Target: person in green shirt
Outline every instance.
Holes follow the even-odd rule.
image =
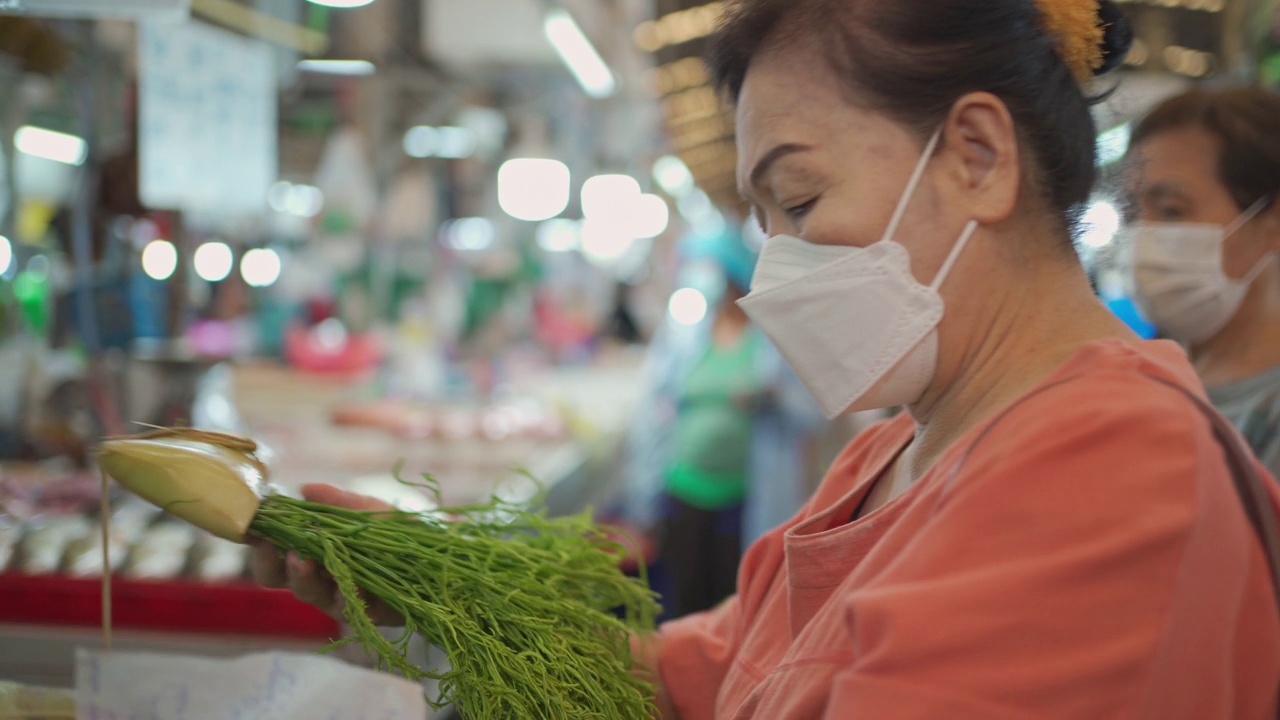
[[[819,437],[832,430],[813,399],[766,336],[748,320],[736,303],[750,286],[757,258],[737,229],[715,234],[691,234],[681,240],[678,286],[695,293],[710,306],[698,317],[673,311],[656,330],[647,352],[640,401],[631,425],[620,470],[625,487],[618,509],[620,518],[661,545],[653,579],[668,617],[678,617],[711,607],[735,591],[735,576],[742,551],[760,536],[791,518],[803,505],[828,459],[818,448]]]
[[[662,554],[673,588],[666,609],[677,617],[710,608],[733,593],[740,555],[743,504],[748,490],[748,468],[755,417],[752,408],[766,389],[757,367],[758,337],[736,303],[746,291],[730,279],[716,309],[707,348],[684,380],[677,404],[673,456],[665,472],[664,524],[661,534]]]

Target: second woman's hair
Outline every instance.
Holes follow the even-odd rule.
[[[1219,179],[1242,211],[1267,197],[1273,201],[1280,195],[1280,95],[1256,88],[1213,90],[1195,89],[1166,100],[1136,125],[1130,145],[1135,147],[1155,135],[1168,131],[1198,127],[1213,136],[1219,144],[1218,173]]]

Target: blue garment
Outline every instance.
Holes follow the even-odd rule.
[[[710,260],[717,265],[725,277],[744,290],[749,288],[757,261],[757,255],[746,246],[740,232],[731,229],[717,235],[688,237],[684,240],[681,249],[681,255],[687,260]]]
[[[1121,320],[1144,339],[1154,339],[1157,334],[1157,329],[1150,323],[1145,320],[1134,302],[1128,297],[1121,296],[1105,300],[1106,306]]]

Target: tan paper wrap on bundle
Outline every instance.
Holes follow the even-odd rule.
[[[255,455],[256,444],[246,439],[191,430],[158,430],[142,436],[109,440],[101,444],[97,451],[97,462],[104,471],[134,493],[174,515],[221,538],[243,543],[266,489],[268,471]]]

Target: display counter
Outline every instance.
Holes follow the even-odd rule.
[[[322,482],[381,497],[411,510],[482,501],[495,494],[510,500],[530,500],[542,493],[550,513],[570,513],[604,501],[616,485],[616,454],[635,400],[638,360],[625,357],[597,367],[566,370],[525,378],[504,402],[416,402],[380,400],[367,386],[303,374],[273,364],[242,364],[235,369],[233,404],[272,470],[272,481],[284,492],[297,493],[305,483]],[[226,656],[266,648],[318,650],[342,634],[339,624],[285,592],[262,589],[247,578],[247,549],[212,538],[117,490],[112,494],[111,547],[116,647]],[[100,645],[102,549],[98,476],[55,464],[0,466],[0,677],[36,684],[68,686],[75,647]],[[395,469],[403,481],[416,482],[426,473],[438,484],[439,495],[397,481]]]

